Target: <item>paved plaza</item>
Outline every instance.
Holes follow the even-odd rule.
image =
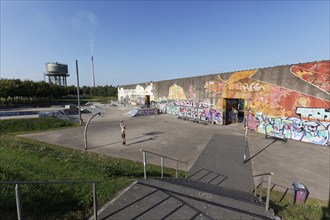
[[[174,116],[164,114],[139,117],[130,117],[129,111],[134,107],[106,106],[106,112],[102,117],[98,116],[94,117],[87,130],[88,151],[142,162],[142,156],[141,149],[171,157],[188,163],[189,171],[196,166],[195,162],[202,163],[200,155],[208,166],[214,164],[218,166],[226,167],[232,158],[221,161],[222,156],[202,154],[206,146],[212,142],[212,148],[224,146],[239,145],[241,150],[234,153],[240,155],[234,159],[237,164],[243,164],[244,144],[244,129],[242,124],[234,124],[226,126],[212,125],[204,125],[178,119]],[[285,142],[272,139],[266,139],[264,135],[249,131],[248,136],[249,154],[247,164],[251,164],[253,175],[270,172],[274,173],[272,181],[275,185],[273,189],[281,191],[291,188],[294,181],[302,182],[310,190],[310,197],[326,200],[329,198],[329,164],[330,156],[328,147],[289,140]],[[82,150],[85,148],[84,135],[84,126],[59,130],[27,134],[21,136]],[[127,125],[127,146],[122,146],[121,141],[119,123],[120,118],[124,120]],[[159,157],[148,157],[148,163],[160,165]],[[91,118],[92,114],[82,114],[84,123]],[[166,161],[164,166],[175,167],[174,162]]]

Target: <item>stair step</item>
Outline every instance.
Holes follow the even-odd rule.
[[[264,207],[259,204],[246,200],[244,201],[222,196],[208,191],[200,190],[204,184],[196,183],[200,186],[192,187],[182,185],[182,181],[189,185],[193,185],[195,181],[187,180],[182,180],[178,185],[179,181],[170,180],[150,179],[145,180],[143,179],[138,181],[125,190],[122,194],[102,208],[99,213],[99,219],[105,220],[116,219],[274,219],[274,215],[272,211],[266,212]]]
[[[179,185],[192,188],[210,193],[217,195],[247,202],[251,202],[261,206],[264,206],[264,204],[259,202],[258,198],[256,197],[251,193],[237,190],[226,187],[206,183],[195,180],[190,179],[178,178],[152,178],[159,180]]]
[[[264,205],[259,203],[254,200],[254,196],[245,192],[241,192],[236,190],[226,189],[223,187],[218,187],[216,192],[213,187],[207,188],[204,183],[195,183],[194,181],[181,179],[176,181],[172,179],[149,179],[145,180],[139,180],[138,183],[153,188],[160,190],[169,194],[179,199],[181,199],[192,206],[197,203],[200,203],[201,206],[207,206],[207,210],[212,213],[218,215],[219,209],[223,211],[221,215],[225,215],[231,213],[230,215],[238,215],[252,218],[261,219],[269,219],[274,217],[273,209],[267,212],[266,213]]]

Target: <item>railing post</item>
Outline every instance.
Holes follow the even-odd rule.
[[[93,186],[93,198],[94,212],[94,220],[97,220],[97,201],[96,188],[96,184],[94,181]]]
[[[257,194],[257,186],[258,185],[254,184],[254,195],[256,198]]]
[[[266,199],[266,211],[268,211],[269,207],[270,193],[271,181],[272,175],[269,175],[268,178],[267,194]]]
[[[262,180],[260,182],[261,190],[259,190],[259,202],[263,201],[262,200],[262,196],[263,184],[263,177],[262,175],[260,179]]]
[[[163,157],[161,157],[161,178],[163,178],[163,170],[164,162]]]
[[[165,158],[171,160],[176,161],[176,178],[178,178],[178,169],[179,165],[178,164],[179,162],[185,164],[186,166],[186,178],[188,178],[188,163],[174,159],[169,157],[163,156],[162,155],[147,151],[141,149],[139,150],[143,153],[143,157],[144,173],[144,178],[146,181],[147,177],[147,169],[146,154],[149,153],[153,155],[159,156],[161,160],[160,162],[161,164],[161,178],[164,178],[164,160]]]
[[[18,220],[22,220],[23,219],[22,214],[22,208],[21,197],[21,193],[20,188],[18,184],[16,184],[15,189],[16,200],[17,212],[17,216]]]
[[[267,175],[268,176],[267,189],[266,195],[265,208],[267,213],[269,209],[270,196],[271,184],[272,175],[275,173],[265,173],[263,174],[259,174],[252,177],[259,177],[260,175],[260,182],[259,187],[260,185],[259,194],[259,202],[262,202],[263,186],[264,181],[263,177]],[[255,187],[254,194],[256,197],[257,188],[256,184]]]
[[[146,152],[143,151],[143,158],[144,172],[144,179],[146,180],[147,179],[146,172]]]
[[[178,161],[176,161],[176,178],[178,178]]]

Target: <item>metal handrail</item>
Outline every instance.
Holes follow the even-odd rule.
[[[21,194],[21,190],[19,185],[23,185],[40,184],[71,184],[88,183],[92,183],[93,185],[93,201],[94,215],[94,219],[97,220],[97,204],[96,187],[96,183],[100,183],[100,181],[2,181],[0,184],[4,184],[11,185],[15,184],[15,192],[16,200],[17,214],[18,220],[22,220],[23,219],[22,212],[23,214],[22,203]]]
[[[160,157],[161,159],[161,178],[163,178],[164,159],[165,158],[171,160],[176,161],[176,178],[178,178],[178,164],[181,163],[185,164],[186,166],[186,179],[188,176],[188,163],[183,161],[182,161],[172,158],[155,153],[148,151],[140,149],[140,150],[143,154],[143,158],[144,172],[144,179],[147,179],[146,170],[147,163],[146,160],[146,153],[152,154]]]
[[[264,176],[268,176],[267,192],[266,199],[266,208],[265,206],[266,212],[269,210],[269,206],[270,194],[271,181],[272,175],[275,173],[262,173],[264,174],[259,174],[252,176],[255,177],[261,177],[260,179],[260,183],[261,189],[259,193],[259,202],[263,201],[262,200],[262,196],[263,182],[264,182],[263,178]],[[256,196],[257,187],[255,184],[254,195]]]

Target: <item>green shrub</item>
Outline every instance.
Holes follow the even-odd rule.
[[[55,118],[51,117],[46,117],[48,118],[37,118],[15,119],[10,119],[0,120],[0,134],[4,134],[20,132],[39,131],[68,127],[76,126],[78,124],[73,122],[72,122]]]

